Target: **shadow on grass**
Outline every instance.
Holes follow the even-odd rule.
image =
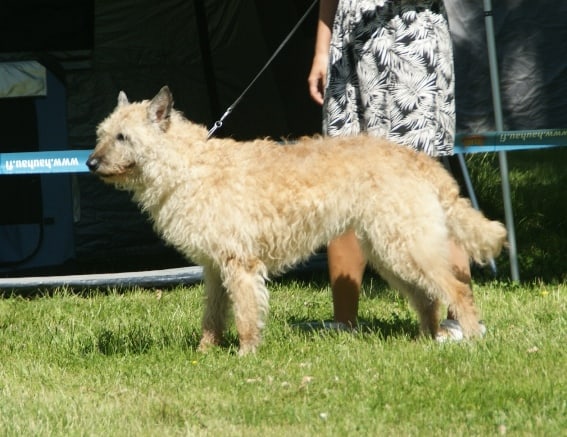
[[[80,353],[87,355],[93,354],[100,354],[109,356],[114,355],[140,355],[156,349],[160,350],[177,348],[183,350],[196,350],[199,344],[200,338],[200,331],[196,330],[189,330],[176,335],[160,330],[156,333],[154,330],[141,326],[126,327],[128,328],[120,327],[112,329],[104,328],[98,330],[87,338],[84,338],[80,343],[79,349]]]
[[[74,339],[74,347],[80,354],[85,355],[99,354],[107,356],[125,355],[142,355],[157,350],[175,349],[190,352],[197,351],[201,335],[200,329],[188,329],[182,332],[172,333],[163,329],[150,329],[146,326],[135,325],[127,327],[101,328],[90,335],[81,339]],[[361,319],[356,330],[352,331],[327,327],[330,322],[316,322],[311,320],[296,318],[288,318],[288,323],[297,332],[316,339],[322,335],[338,335],[345,332],[354,334],[375,335],[382,339],[395,338],[417,338],[419,334],[419,328],[415,320],[409,317],[402,318],[393,313],[389,319]],[[233,354],[237,354],[239,343],[238,337],[235,331],[231,330],[224,335],[219,347]]]
[[[140,327],[136,326],[126,330],[122,329],[101,329],[88,338],[82,338],[78,347],[79,353],[83,355],[125,356],[132,355],[143,355],[158,350],[175,349],[187,352],[195,352],[198,348],[201,334],[200,330],[191,330],[186,332],[180,337],[175,338],[171,335],[166,334],[156,335]],[[341,335],[345,333],[356,335],[372,335],[384,340],[391,338],[405,338],[416,339],[419,335],[419,328],[414,319],[393,317],[387,320],[377,319],[361,319],[359,325],[355,331],[351,331],[336,329],[328,329],[323,322],[315,322],[303,319],[291,318],[289,322],[296,332],[312,338],[314,340],[323,336]],[[234,355],[238,354],[239,341],[236,332],[231,330],[225,334],[218,347]]]
[[[383,339],[404,337],[415,338],[419,337],[419,327],[415,320],[410,317],[405,318],[401,318],[396,314],[392,314],[389,319],[359,319],[358,325],[355,329],[351,329],[343,325],[338,325],[331,321],[316,321],[291,317],[287,322],[296,330],[304,333],[308,335],[318,336],[323,335],[330,335],[343,333],[364,334],[376,335]]]

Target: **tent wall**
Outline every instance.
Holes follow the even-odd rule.
[[[560,0],[544,0],[535,2],[527,0],[492,1],[500,77],[505,130],[567,128],[567,27],[565,23],[567,16],[567,2]],[[477,0],[446,1],[455,51],[457,119],[457,131],[479,132],[495,130],[490,82],[483,7],[483,3]]]

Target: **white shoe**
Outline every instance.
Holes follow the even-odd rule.
[[[440,323],[440,327],[442,328],[436,337],[436,341],[442,343],[448,341],[460,341],[464,339],[462,329],[458,321],[450,319],[445,319]],[[485,325],[483,321],[479,321],[479,324],[481,337],[485,336],[487,330]]]
[[[487,329],[483,321],[479,321],[479,325],[480,329],[481,337],[484,337],[486,335],[487,331]]]
[[[441,328],[436,337],[436,341],[442,343],[449,341],[455,342],[463,340],[464,336],[460,325],[458,321],[450,319],[446,319],[441,322],[440,327]]]
[[[309,331],[332,331],[343,332],[341,331],[350,332],[355,332],[357,328],[354,328],[344,323],[331,321],[315,321],[311,322],[303,322],[294,325],[301,329]]]

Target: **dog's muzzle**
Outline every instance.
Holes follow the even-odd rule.
[[[91,172],[96,172],[99,167],[101,162],[98,158],[94,157],[90,156],[92,157],[89,157],[86,163],[87,166]]]

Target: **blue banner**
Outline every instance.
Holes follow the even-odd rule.
[[[75,173],[88,172],[86,161],[92,150],[63,150],[59,151],[47,151],[33,152],[11,153],[0,153],[0,175],[35,174],[66,173]]]
[[[540,149],[563,146],[567,146],[567,129],[547,129],[543,130],[532,130],[493,132],[488,132],[477,134],[457,134],[455,140],[455,153],[480,153],[521,150]]]

